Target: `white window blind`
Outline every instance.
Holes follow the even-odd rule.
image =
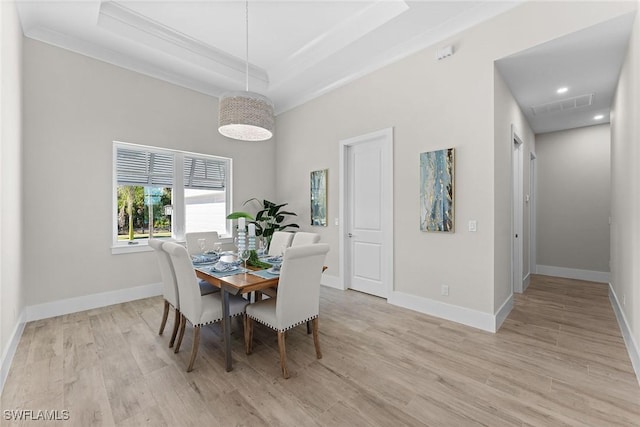
[[[198,189],[225,190],[227,162],[224,160],[184,156],[184,188]]]
[[[174,153],[161,153],[140,149],[117,147],[117,181],[119,185],[153,186],[164,187],[173,187],[173,182],[174,158]]]

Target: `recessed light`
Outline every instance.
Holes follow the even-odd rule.
[[[556,92],[559,94],[562,94],[567,92],[568,91],[568,87],[562,87],[558,88]]]
[[[592,118],[595,120],[600,120],[604,118],[604,115],[600,114],[595,116]]]

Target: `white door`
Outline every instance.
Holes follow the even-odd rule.
[[[346,287],[381,297],[387,298],[392,287],[392,272],[393,267],[392,246],[392,220],[391,175],[390,171],[391,159],[391,129],[348,140],[344,147],[344,164],[345,208],[343,220],[345,260],[344,276]]]

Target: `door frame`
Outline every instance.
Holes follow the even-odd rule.
[[[533,274],[537,273],[536,235],[537,231],[536,227],[537,225],[536,212],[537,188],[536,183],[537,175],[537,158],[535,152],[530,152],[530,201],[529,206],[530,212],[529,219],[529,253],[530,257],[529,264],[529,274]]]
[[[511,175],[512,187],[512,207],[511,230],[511,272],[512,292],[523,293],[523,257],[524,253],[523,212],[523,170],[524,166],[523,157],[524,144],[513,124],[511,126],[511,138],[510,143],[511,147],[512,171]],[[519,233],[519,239],[515,238],[515,233]]]
[[[348,151],[352,146],[363,144],[379,139],[382,143],[382,186],[382,221],[384,225],[382,242],[383,250],[382,259],[384,263],[382,267],[382,279],[387,285],[387,299],[391,296],[394,288],[394,272],[393,211],[394,206],[393,199],[393,128],[391,127],[362,135],[341,140],[339,146],[339,266],[340,270],[339,279],[343,289],[347,290],[350,286],[347,272],[351,270],[351,263],[350,254],[347,248],[348,230],[345,229],[346,220],[349,216],[348,201],[349,170]]]

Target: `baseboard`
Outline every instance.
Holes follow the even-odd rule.
[[[344,286],[342,285],[339,277],[325,274],[323,274],[321,278],[321,285],[328,287],[337,289],[341,290],[345,290]]]
[[[10,369],[14,355],[15,355],[17,348],[25,327],[26,321],[26,310],[23,309],[20,314],[16,325],[11,336],[7,347],[2,355],[2,359],[0,359],[0,394],[1,394]]]
[[[26,320],[31,321],[63,315],[107,306],[155,296],[162,294],[162,283],[152,284],[112,291],[65,299],[37,305],[27,306],[26,311]]]
[[[624,339],[625,344],[635,372],[637,379],[640,385],[640,348],[634,338],[630,327],[623,310],[622,310],[615,291],[609,282],[609,298],[610,300]]]
[[[395,291],[393,291],[388,299],[388,303],[398,306],[459,323],[489,332],[496,332],[496,316],[483,312],[453,305],[430,299]]]
[[[503,323],[506,319],[513,308],[514,298],[513,294],[511,294],[508,299],[504,302],[497,312],[495,316],[495,331],[499,330]],[[528,280],[526,280],[525,290],[528,285]]]
[[[531,274],[529,272],[524,279],[523,282],[523,286],[522,288],[524,293],[528,287],[530,283]]]
[[[610,272],[605,272],[576,269],[552,266],[538,265],[536,269],[537,274],[573,279],[597,282],[608,283],[610,279]]]

